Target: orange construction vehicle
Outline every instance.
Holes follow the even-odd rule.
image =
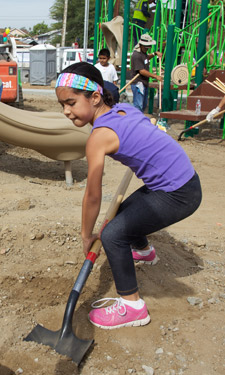
[[[0,78],[3,84],[3,88],[1,97],[1,101],[19,108],[23,108],[23,103],[22,86],[20,80],[17,61],[16,54],[16,44],[14,38],[8,37],[6,43],[0,44]]]

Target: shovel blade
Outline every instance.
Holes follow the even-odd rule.
[[[60,354],[65,355],[72,359],[72,361],[79,365],[84,356],[92,344],[93,344],[94,340],[83,340],[76,337],[72,331],[68,333],[61,337],[61,330],[56,331],[52,331],[47,329],[40,325],[37,325],[29,334],[24,340],[27,341],[32,341],[48,346],[52,347],[54,350]]]

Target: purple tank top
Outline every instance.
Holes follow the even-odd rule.
[[[162,190],[166,192],[170,192],[176,190],[182,186],[192,178],[194,174],[194,169],[187,155],[179,144],[171,137],[166,133],[154,126],[146,116],[136,108],[126,103],[118,103],[106,113],[97,118],[94,124],[92,131],[97,128],[102,127],[106,127],[111,129],[117,134],[120,143],[118,152],[109,156],[127,166],[131,168],[138,178],[142,180],[149,189],[154,190]],[[122,116],[116,112],[123,111],[127,114]]]

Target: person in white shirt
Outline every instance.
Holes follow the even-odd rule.
[[[106,48],[104,48],[100,50],[98,56],[98,63],[94,66],[101,72],[103,79],[104,80],[113,83],[116,85],[117,83],[118,78],[116,70],[113,64],[109,63],[110,55],[110,51]]]

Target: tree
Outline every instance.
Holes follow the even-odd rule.
[[[49,31],[49,28],[47,24],[44,23],[46,22],[41,22],[43,23],[39,23],[33,26],[33,30],[30,33],[31,36],[43,34]]]
[[[68,5],[67,21],[66,34],[66,45],[69,46],[76,41],[78,41],[80,47],[83,47],[84,22],[85,1],[75,0],[69,0]],[[55,23],[51,25],[53,29],[62,29],[63,22],[64,6],[64,0],[56,0],[54,4],[50,9],[50,14],[52,19],[56,21]],[[89,35],[88,48],[93,47],[93,41],[89,39],[94,35],[94,30],[95,8],[95,0],[90,0],[89,7]],[[61,37],[59,36],[54,38],[52,44],[61,43]]]
[[[75,0],[68,0],[68,6],[66,34],[66,45],[70,46],[76,41],[78,42],[80,47],[83,47],[84,21],[85,1]],[[58,29],[62,29],[63,24],[64,4],[65,0],[55,0],[54,5],[50,9],[50,14],[51,18],[56,21],[51,26],[52,30]],[[95,9],[95,0],[89,0],[89,19],[88,36],[89,38],[88,43],[88,47],[91,48],[93,47],[93,42],[90,38],[94,36]],[[124,4],[124,0],[119,0],[119,15],[123,16]],[[130,17],[132,20],[133,11],[137,1],[131,0],[130,3],[131,12],[130,13]],[[57,43],[61,43],[61,37],[57,36],[52,40],[52,44],[56,45]],[[107,2],[102,2],[102,6],[107,5]]]

